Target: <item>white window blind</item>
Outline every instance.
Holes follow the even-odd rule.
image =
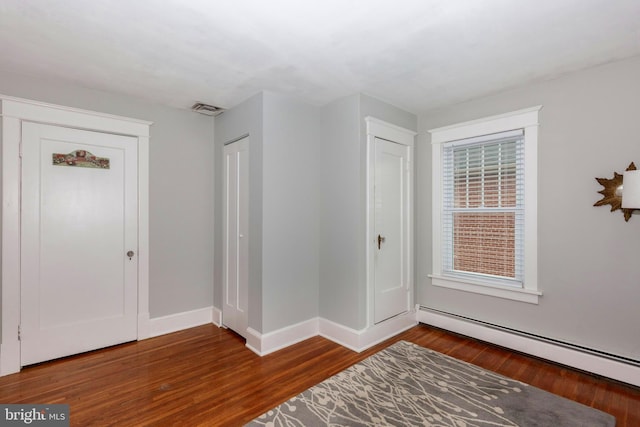
[[[442,272],[447,275],[477,277],[497,284],[522,287],[524,277],[524,134],[521,129],[448,142],[443,145]]]

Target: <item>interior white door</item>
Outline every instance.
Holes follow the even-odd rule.
[[[409,248],[409,184],[408,151],[410,147],[375,137],[374,200],[375,247],[374,252],[374,323],[380,322],[409,310],[410,295],[409,290],[409,264],[408,260]]]
[[[246,338],[248,323],[248,269],[249,247],[248,219],[249,197],[249,136],[224,146],[224,211],[223,218],[224,226],[223,271],[223,324]]]
[[[137,338],[137,138],[24,122],[22,128],[21,299],[20,349],[22,366],[133,340]]]

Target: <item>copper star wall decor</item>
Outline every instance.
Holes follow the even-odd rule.
[[[614,171],[614,176],[612,179],[602,178],[595,178],[604,188],[597,193],[603,194],[603,198],[595,203],[594,206],[611,205],[611,212],[621,209],[624,215],[625,221],[628,221],[632,215],[633,209],[626,209],[621,207],[622,199],[622,195],[623,175]],[[636,170],[636,165],[632,162],[625,171]]]

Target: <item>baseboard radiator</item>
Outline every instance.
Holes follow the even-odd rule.
[[[554,339],[494,324],[459,315],[436,309],[424,306],[419,306],[420,310],[452,318],[508,333],[558,346],[607,359],[637,367],[640,367],[640,360],[637,360],[622,356],[613,354],[583,346]]]

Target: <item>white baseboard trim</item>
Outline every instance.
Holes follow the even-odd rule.
[[[585,371],[637,386],[640,386],[640,368],[635,366],[551,343],[524,336],[518,335],[461,319],[423,310],[419,310],[417,314],[417,320],[423,323],[458,333],[521,352]]]
[[[415,310],[362,330],[355,330],[322,318],[315,318],[268,333],[262,334],[251,328],[247,328],[246,346],[259,356],[263,356],[315,336],[319,335],[356,352],[360,352],[418,324],[415,318]]]
[[[387,320],[383,322],[361,330],[355,330],[325,319],[319,319],[319,335],[357,352],[361,352],[416,325],[415,311],[411,311]]]
[[[251,328],[247,328],[246,346],[261,357],[281,349],[318,335],[318,318],[314,318],[281,329],[264,334],[258,332]]]
[[[223,325],[222,314],[222,310],[214,306],[213,308],[212,306],[212,323],[218,327],[222,327]]]
[[[246,347],[261,357],[263,355],[261,352],[262,344],[261,346],[262,335],[258,332],[250,327],[245,331],[247,332],[246,339]]]
[[[149,319],[149,338],[158,336],[205,324],[212,323],[213,319],[213,307],[205,307],[207,308],[198,309],[186,312],[178,313],[166,316]]]
[[[138,313],[137,334],[137,339],[142,340],[146,339],[150,337],[151,326],[150,321],[150,316],[148,312],[144,313]]]
[[[359,352],[359,346],[360,336],[363,332],[363,330],[356,330],[320,317],[319,322],[319,335],[355,352]]]

